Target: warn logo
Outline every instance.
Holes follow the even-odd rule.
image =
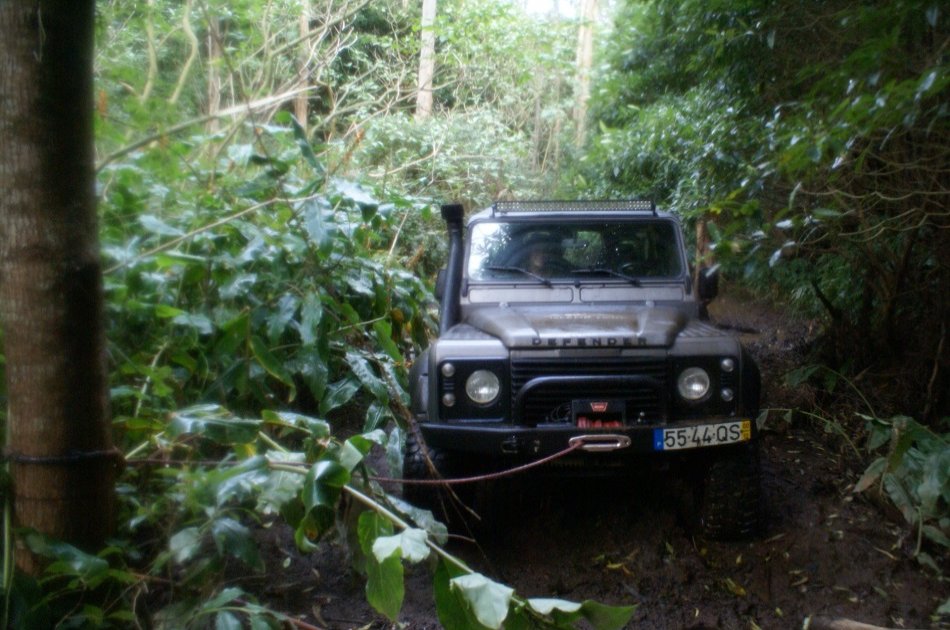
[[[608,402],[591,402],[590,404],[592,412],[598,413],[602,413],[608,410]]]

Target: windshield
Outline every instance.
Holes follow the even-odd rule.
[[[680,256],[675,222],[660,219],[623,222],[606,222],[602,221],[570,222],[554,225],[531,222],[478,222],[471,227],[468,275],[471,281],[495,281],[544,282],[561,279],[594,278],[619,282],[676,277],[683,274],[683,263]]]

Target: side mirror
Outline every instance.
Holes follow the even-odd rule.
[[[718,294],[719,272],[719,265],[714,265],[713,267],[701,269],[698,275],[698,296],[699,300],[705,303],[714,299]]]
[[[447,272],[447,268],[443,267],[438,272],[435,285],[435,297],[441,302],[444,296]]]

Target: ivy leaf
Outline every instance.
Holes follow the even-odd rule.
[[[478,572],[453,578],[450,582],[450,588],[459,593],[471,608],[478,622],[489,628],[500,629],[508,613],[510,603],[514,592],[512,588],[493,581]]]

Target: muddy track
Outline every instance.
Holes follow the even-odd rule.
[[[853,457],[817,426],[782,421],[782,414],[774,414],[763,430],[763,478],[767,508],[765,533],[756,540],[739,543],[705,541],[691,526],[691,512],[677,477],[661,467],[648,466],[626,479],[520,483],[507,521],[490,537],[480,537],[479,543],[457,542],[451,548],[480,570],[516,588],[520,594],[638,605],[630,628],[800,628],[807,615],[847,618],[879,626],[898,628],[949,627],[930,616],[950,591],[911,557],[916,540],[878,506],[851,491],[858,475]],[[284,547],[280,556],[291,555],[291,569],[264,587],[264,596],[279,608],[325,628],[391,628],[366,603],[361,579],[350,571],[343,545],[328,544],[318,553],[304,558]],[[780,375],[796,365],[812,333],[809,323],[789,320],[772,306],[725,298],[712,305],[711,321],[740,336],[762,365],[766,407],[791,408],[801,402],[801,393],[782,387]],[[438,628],[429,573],[425,567],[408,567],[402,622],[410,629]]]

